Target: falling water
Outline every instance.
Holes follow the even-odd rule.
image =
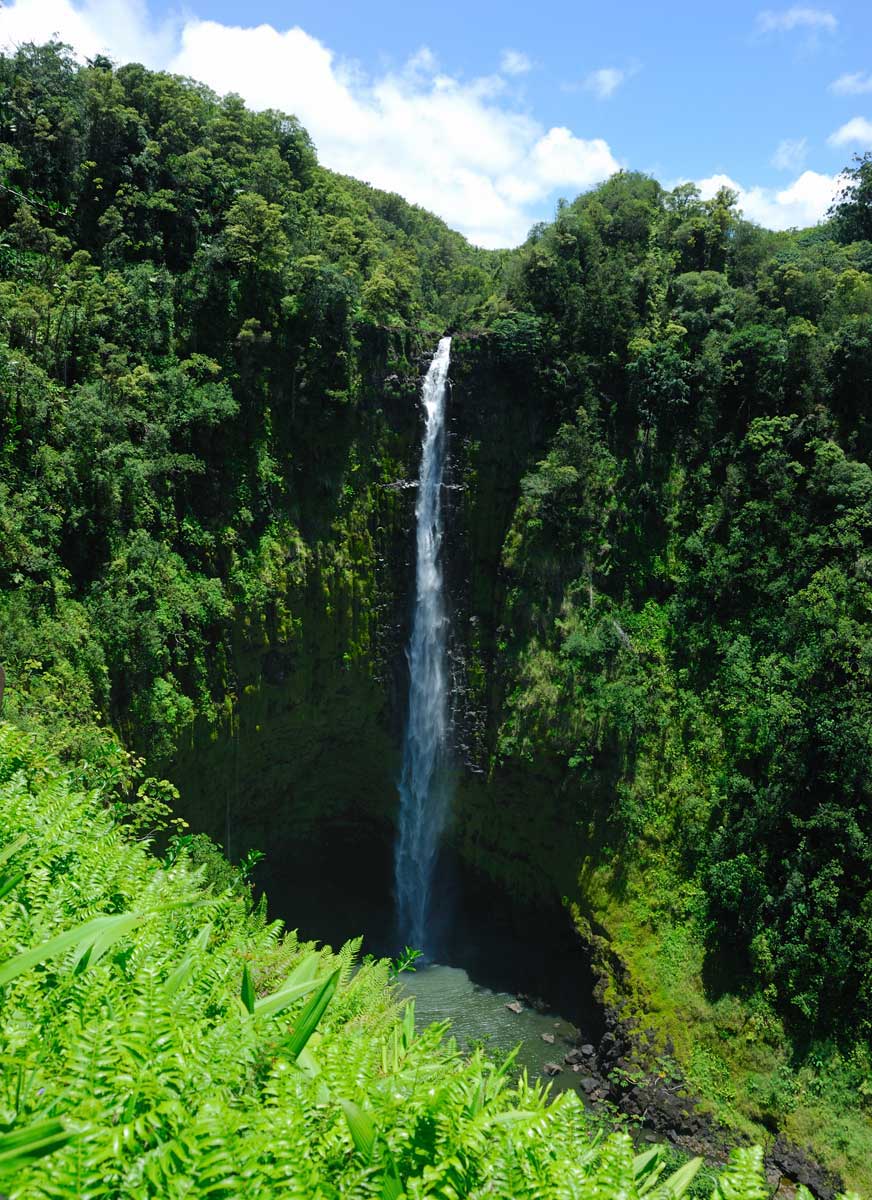
[[[445,453],[445,403],[451,339],[442,337],[425,379],[422,392],[426,418],[416,506],[416,597],[408,655],[410,676],[408,717],[404,742],[400,794],[399,831],[396,849],[395,878],[399,932],[405,943],[426,952],[429,912],[435,864],[449,801],[447,750],[448,712],[446,658],[447,623],[440,556],[442,536],[442,488]]]

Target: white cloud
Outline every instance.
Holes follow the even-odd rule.
[[[505,49],[502,54],[500,62],[500,69],[502,73],[514,76],[520,75],[530,72],[533,66],[532,60],[523,52],[513,49]]]
[[[0,6],[0,45],[14,45],[30,41],[42,43],[55,37],[73,46],[81,57],[92,57],[99,53],[110,54],[120,61],[136,60],[152,67],[161,66],[172,52],[178,27],[173,19],[155,25],[149,20],[145,0],[87,0],[75,6],[68,0],[16,0],[10,5]]]
[[[511,107],[500,75],[464,81],[440,72],[434,54],[424,46],[400,70],[369,79],[357,67],[339,60],[327,47],[299,27],[280,31],[271,26],[242,27],[189,17],[175,27],[151,25],[143,0],[17,0],[0,11],[0,43],[46,38],[56,31],[86,56],[104,50],[120,61],[133,59],[201,80],[220,93],[238,92],[255,108],[271,107],[294,113],[309,131],[325,165],[397,193],[435,212],[478,244],[494,247],[520,243],[557,188],[571,194],[602,180],[620,167],[604,140],[580,138],[564,128],[546,129],[532,117]]]
[[[746,188],[725,174],[717,174],[696,182],[704,199],[712,198],[720,188],[727,187],[737,192],[739,207],[747,218],[771,229],[780,230],[814,225],[824,217],[840,186],[840,177],[806,170],[785,189],[776,189],[757,186]]]
[[[519,204],[532,203],[544,188],[548,193],[555,188],[585,189],[608,177],[620,168],[606,142],[600,138],[588,140],[577,138],[566,127],[554,127],[533,146],[520,172],[510,172],[501,177],[499,184],[501,192]]]
[[[799,139],[784,139],[780,141],[770,161],[772,165],[781,170],[798,170],[804,165],[807,155],[807,138]]]
[[[607,143],[602,139],[585,140],[575,137],[567,127],[555,127],[537,141],[530,156],[537,177],[552,186],[559,187],[568,181],[580,188],[588,187],[612,174],[619,169]]]
[[[628,76],[628,72],[621,68],[607,67],[593,71],[585,78],[583,86],[587,90],[592,92],[600,99],[610,98],[622,84]]]
[[[872,121],[858,115],[847,122],[829,136],[828,143],[833,146],[855,145],[872,149]]]
[[[438,67],[438,60],[432,50],[428,46],[423,46],[407,60],[404,68],[406,73],[413,75],[420,73],[427,74],[436,74]]]
[[[846,95],[852,95],[863,94],[872,92],[872,72],[865,75],[861,72],[843,74],[829,85],[829,90],[837,94]]]
[[[758,31],[762,33],[787,32],[801,28],[834,32],[839,24],[834,14],[827,10],[801,6],[795,6],[781,11],[765,10],[758,14],[756,24]]]

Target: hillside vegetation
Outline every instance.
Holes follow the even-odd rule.
[[[532,820],[545,871],[565,854],[545,826],[571,832],[581,918],[603,928],[627,965],[640,1011],[670,1033],[695,1085],[722,1115],[787,1130],[869,1188],[872,1145],[866,1101],[872,992],[872,656],[872,480],[869,415],[872,356],[872,254],[868,159],[856,165],[833,221],[810,232],[774,235],[742,221],[728,192],[704,203],[690,186],[667,193],[645,176],[622,175],[560,210],[553,225],[534,231],[507,273],[507,297],[517,310],[459,352],[466,375],[509,368],[553,413],[557,427],[546,456],[521,481],[519,501],[502,547],[503,594],[491,658],[501,689],[486,751],[499,820],[470,811],[465,836],[473,854],[510,856],[510,828],[530,827],[530,789],[545,786],[556,798]]]
[[[383,465],[348,460],[348,446],[378,353],[380,323],[436,328],[465,315],[498,267],[434,218],[399,199],[320,169],[307,136],[294,119],[277,113],[251,113],[233,96],[220,100],[203,87],[133,65],[115,71],[104,61],[79,69],[61,47],[50,45],[0,59],[0,381],[3,407],[0,452],[0,608],[6,666],[16,681],[18,713],[54,711],[56,735],[80,747],[95,708],[151,753],[167,753],[197,713],[216,716],[235,683],[228,664],[229,620],[243,609],[249,624],[292,625],[286,596],[318,571],[326,580],[353,564],[360,575],[373,574],[364,529],[371,498],[353,485]]]

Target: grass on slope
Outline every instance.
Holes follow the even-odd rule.
[[[757,1141],[766,1141],[776,1129],[842,1176],[850,1188],[872,1196],[872,1124],[869,1113],[871,1063],[868,1046],[859,1042],[850,1050],[827,1038],[797,1049],[793,1047],[778,1016],[764,996],[716,995],[704,986],[704,947],[697,917],[699,907],[688,887],[683,891],[668,867],[650,847],[643,866],[633,867],[617,888],[606,865],[582,872],[585,905],[606,932],[612,948],[629,969],[634,988],[632,1002],[644,1026],[653,1025],[674,1043],[675,1056],[692,1091],[704,1099],[714,1116],[728,1126]]]

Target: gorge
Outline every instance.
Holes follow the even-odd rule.
[[[741,1143],[733,1197],[761,1195],[753,1142],[766,1149],[770,1188],[804,1179],[821,1195],[872,1188],[870,1109],[870,655],[872,260],[868,162],[856,165],[839,208],[816,229],[774,234],[744,219],[728,189],[711,198],[628,171],[576,198],[515,251],[482,251],[403,199],[323,169],[298,122],[137,64],[78,63],[57,44],[0,56],[0,621],[6,682],[0,740],[2,959],[14,1002],[3,1009],[4,1037],[27,1061],[1,1120],[91,1122],[92,1157],[61,1147],[56,1161],[97,1189],[110,1156],[117,1195],[149,1169],[168,1195],[235,1129],[227,1193],[272,1196],[263,1164],[306,1196],[325,1186],[396,1196],[400,1181],[470,1195],[489,1178],[536,1178],[549,1196],[582,1169],[634,1180],[636,1150],[621,1128],[670,1141],[670,1171],[703,1143],[715,1166]],[[461,973],[495,993],[523,994],[539,1064],[555,1055],[532,1001],[542,999],[585,1035],[553,1105],[473,1052],[454,1053],[397,1013],[387,963],[408,943],[445,969],[418,1007],[438,1017],[446,994],[470,1013],[483,999]],[[119,933],[26,970],[19,956],[80,920]],[[592,1151],[583,1097],[605,1097],[607,1135]],[[95,1085],[79,1068],[95,1045],[108,1047]],[[711,1196],[715,1176],[699,1174],[692,1195]],[[333,950],[281,935],[274,919]],[[515,1120],[548,1133],[512,1138]]]

